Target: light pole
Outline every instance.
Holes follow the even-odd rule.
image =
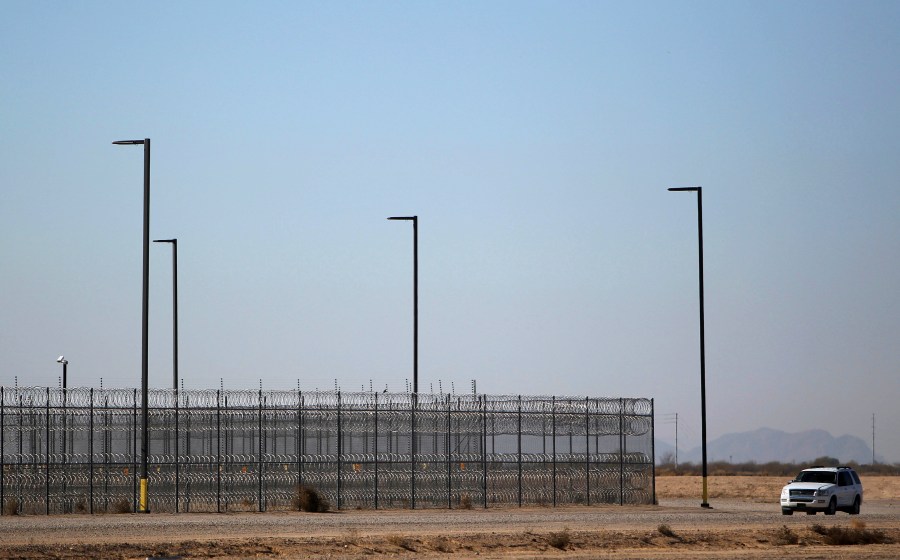
[[[407,216],[405,217],[389,217],[388,220],[412,221],[413,225],[414,241],[414,330],[414,346],[413,391],[414,395],[418,393],[418,301],[418,279],[417,234],[417,216]]]
[[[416,509],[416,463],[417,449],[416,426],[416,414],[418,390],[418,287],[417,228],[417,216],[388,217],[389,220],[412,221],[414,237],[414,303],[414,358],[413,381],[413,393],[411,397],[411,413],[410,417],[411,423],[411,480],[411,508]]]
[[[66,417],[67,395],[67,366],[69,362],[62,355],[58,357],[57,362],[61,364],[63,368],[62,383],[63,394],[62,399],[63,414],[62,423],[62,430],[63,434],[62,441],[62,453],[65,461],[67,435],[66,430]]]
[[[64,356],[59,356],[57,360],[58,363],[62,364],[63,367],[62,384],[64,395],[67,388],[67,366],[69,362],[65,358]]]
[[[173,254],[173,388],[177,393],[178,387],[178,305],[177,262],[177,238],[172,239],[154,240],[157,243],[168,243],[172,244]]]
[[[150,151],[151,143],[149,137],[142,140],[129,140],[113,141],[114,145],[144,145],[144,189],[143,212],[143,280],[142,303],[142,432],[141,442],[142,464],[140,487],[139,512],[149,513],[148,501],[148,358],[149,256],[150,187]]]
[[[702,187],[697,186],[693,187],[669,188],[668,191],[675,192],[697,192],[697,204],[699,252],[699,303],[700,325],[700,360],[701,394],[702,469],[702,500],[701,507],[710,508],[708,501],[708,489],[707,480],[708,476],[707,461],[706,399],[705,394],[705,339],[704,316],[704,290],[703,267],[702,198]]]

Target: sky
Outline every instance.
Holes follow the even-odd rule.
[[[184,388],[406,390],[413,372],[413,235],[411,223],[387,221],[387,216],[418,215],[419,285],[419,390],[491,393],[654,398],[659,439],[674,440],[673,414],[679,413],[679,445],[686,449],[701,441],[697,213],[696,194],[667,192],[667,187],[703,186],[707,438],[764,427],[793,432],[816,428],[871,440],[874,414],[878,456],[900,462],[900,289],[900,33],[900,3],[887,1],[492,2],[55,2],[2,0],[0,15],[0,385],[57,386],[62,372],[56,356],[67,356],[69,386],[140,386],[143,149],[111,145],[114,140],[151,138],[151,239],[178,238],[179,372]],[[172,253],[169,244],[150,247],[149,375],[152,388],[172,384]]]

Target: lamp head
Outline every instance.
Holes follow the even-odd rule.
[[[386,219],[391,220],[415,221],[417,218],[417,216],[395,216],[393,217],[389,217]]]
[[[113,141],[112,144],[117,145],[141,145],[145,143],[145,140],[121,140],[119,141]]]
[[[690,187],[684,187],[668,188],[668,191],[673,192],[699,192],[702,187],[698,186],[694,186]]]
[[[158,240],[154,240],[154,242],[161,243],[176,243],[177,241],[177,239],[160,239]]]

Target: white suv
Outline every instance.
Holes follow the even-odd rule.
[[[792,515],[794,511],[803,511],[812,516],[818,511],[822,511],[827,515],[834,515],[837,510],[845,511],[852,515],[859,514],[863,496],[863,489],[859,476],[851,467],[830,467],[814,466],[802,471],[782,489],[780,500],[783,515]]]

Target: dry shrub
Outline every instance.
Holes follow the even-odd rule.
[[[788,545],[795,545],[799,543],[799,536],[788,527],[785,524],[781,529],[777,530],[774,543],[781,546]]]
[[[9,498],[3,505],[3,515],[17,515],[19,508],[19,501],[15,498]]]
[[[445,537],[441,536],[437,536],[432,545],[435,551],[436,550],[443,553],[450,553],[454,552],[454,548],[451,541]]]
[[[849,528],[839,527],[828,527],[818,524],[811,525],[811,529],[816,533],[823,536],[825,544],[842,546],[843,545],[889,544],[893,541],[881,531],[877,530],[869,530],[865,528],[865,523],[857,520],[854,520]]]
[[[562,531],[558,532],[550,532],[548,538],[548,544],[553,547],[561,550],[565,550],[571,542],[571,537],[568,527]]]
[[[660,534],[667,537],[675,539],[681,539],[667,524],[660,524],[657,529]]]
[[[326,512],[330,510],[330,504],[326,497],[313,487],[305,486],[300,485],[297,489],[297,492],[292,501],[293,508],[300,511],[309,512]]]
[[[410,551],[415,551],[412,541],[408,538],[402,535],[392,534],[387,537],[387,541],[391,544],[400,548]]]
[[[75,513],[83,514],[88,512],[88,508],[86,503],[83,499],[74,504],[74,509]]]
[[[126,498],[122,498],[111,505],[112,512],[122,514],[127,513],[131,513],[132,510],[130,501]]]
[[[461,495],[459,507],[462,509],[471,510],[473,507],[473,503],[471,497],[467,494]]]

